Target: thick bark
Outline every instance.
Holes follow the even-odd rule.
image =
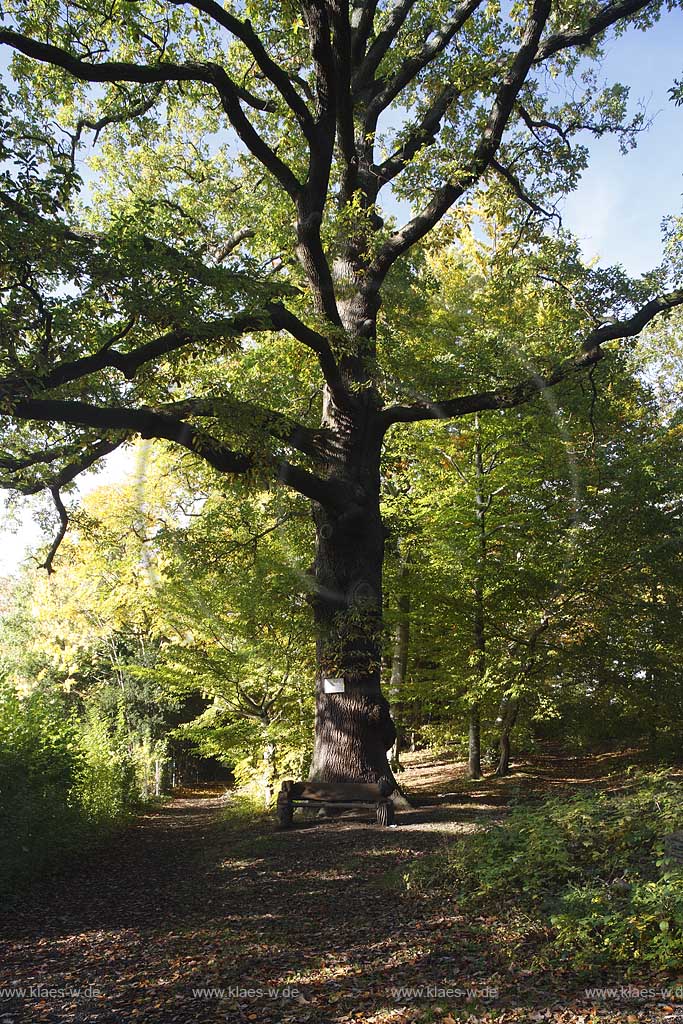
[[[384,529],[380,519],[378,496],[371,506],[359,505],[335,517],[319,505],[316,509],[317,545],[315,568],[316,591],[314,600],[318,665],[315,748],[310,778],[317,781],[374,781],[392,777],[386,754],[395,739],[395,731],[380,684],[382,594],[382,567],[384,547]],[[325,692],[325,679],[343,679],[344,692]]]

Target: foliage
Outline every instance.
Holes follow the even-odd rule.
[[[307,768],[311,750],[313,653],[311,649],[306,567],[310,559],[301,506],[286,495],[244,494],[238,498],[213,490],[189,521],[156,537],[155,550],[147,555],[160,569],[154,585],[155,633],[162,638],[157,662],[150,674],[168,695],[199,693],[208,704],[197,718],[180,726],[174,735],[192,741],[200,752],[232,766],[238,784],[253,784],[270,794],[279,778],[301,775]]]
[[[139,801],[131,759],[91,711],[85,722],[80,722],[64,695],[53,689],[37,689],[22,698],[6,681],[0,687],[0,882],[3,891],[75,856],[83,846],[123,823]]]
[[[452,888],[459,906],[483,908],[493,906],[533,908],[537,917],[553,926],[555,944],[579,967],[617,964],[636,969],[641,962],[664,968],[678,965],[683,944],[683,871],[664,858],[664,836],[683,828],[683,783],[667,771],[635,775],[625,789],[555,797],[534,805],[514,805],[504,823],[453,842],[443,854],[417,862],[403,877],[408,889]]]

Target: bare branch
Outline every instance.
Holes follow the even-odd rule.
[[[60,492],[58,487],[51,487],[50,489],[60,520],[60,527],[50,548],[47,557],[40,567],[45,569],[49,575],[54,572],[53,561],[59,547],[67,531],[69,522],[68,515],[61,498]]]
[[[22,458],[16,458],[8,455],[0,456],[0,470],[6,470],[12,472],[19,472],[25,469],[41,464],[49,464],[70,453],[71,448],[66,446],[45,449],[44,451],[33,453]]]
[[[571,149],[571,145],[568,131],[559,124],[545,119],[534,119],[522,104],[518,103],[517,106],[523,121],[529,130],[540,143],[543,143],[543,139],[538,133],[538,129],[546,128],[552,130],[561,137],[568,149]]]
[[[332,26],[331,53],[334,69],[334,97],[336,112],[337,134],[337,143],[345,165],[345,194],[351,196],[355,190],[358,167],[358,155],[356,149],[353,104],[351,92],[351,30],[348,13],[348,0],[328,0]]]
[[[547,219],[556,219],[561,226],[562,220],[560,214],[555,210],[547,210],[538,204],[526,191],[523,185],[510,169],[499,163],[497,159],[492,158],[489,165],[508,183],[517,197],[535,212]]]

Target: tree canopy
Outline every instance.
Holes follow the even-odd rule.
[[[572,238],[558,225],[557,204],[576,184],[588,160],[585,137],[615,133],[626,150],[644,126],[643,113],[630,114],[627,88],[600,81],[599,61],[606,39],[630,29],[645,30],[679,4],[650,0],[579,3],[542,0],[501,6],[496,0],[427,4],[418,0],[222,5],[212,0],[149,0],[111,4],[11,0],[3,9],[0,44],[11,60],[0,95],[3,127],[0,173],[2,268],[1,352],[2,485],[27,494],[50,489],[61,524],[45,563],[50,570],[69,518],[61,493],[79,474],[136,436],[169,442],[231,479],[288,487],[312,501],[317,538],[312,596],[318,641],[318,741],[313,771],[321,777],[379,778],[394,733],[381,689],[382,570],[387,529],[381,515],[382,453],[391,427],[517,408],[599,364],[610,348],[681,304],[679,226],[671,222],[667,259],[636,282],[617,269],[588,268]],[[322,685],[328,675],[346,679],[346,696],[330,701]]]

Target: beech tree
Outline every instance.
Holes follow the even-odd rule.
[[[628,147],[643,121],[627,115],[627,89],[600,85],[592,66],[608,33],[650,27],[672,0],[531,0],[502,7],[496,1],[314,0],[274,5],[263,0],[224,6],[214,0],[115,0],[103,7],[92,0],[11,0],[3,5],[0,44],[13,61],[2,98],[4,135],[2,147],[2,485],[24,493],[50,489],[62,524],[45,566],[50,569],[69,517],[60,492],[81,473],[136,435],[173,443],[225,474],[278,482],[310,500],[317,540],[311,592],[317,635],[317,723],[312,778],[367,781],[391,775],[386,756],[395,732],[380,685],[383,560],[386,534],[380,511],[382,449],[387,432],[400,425],[514,408],[598,363],[608,342],[636,335],[657,315],[683,301],[661,273],[635,283],[606,278],[592,294],[593,310],[571,305],[561,345],[542,322],[529,344],[535,367],[510,380],[460,364],[457,335],[447,342],[438,374],[431,365],[426,296],[434,285],[423,256],[430,245],[450,245],[478,208],[497,209],[511,245],[534,250],[553,227],[556,200],[575,186],[588,154],[576,136],[614,131]],[[396,196],[412,209],[402,225],[392,211]],[[343,693],[326,693],[327,677],[343,677]],[[548,273],[547,292],[553,297],[567,285]],[[470,313],[464,303],[459,327],[466,335]]]

